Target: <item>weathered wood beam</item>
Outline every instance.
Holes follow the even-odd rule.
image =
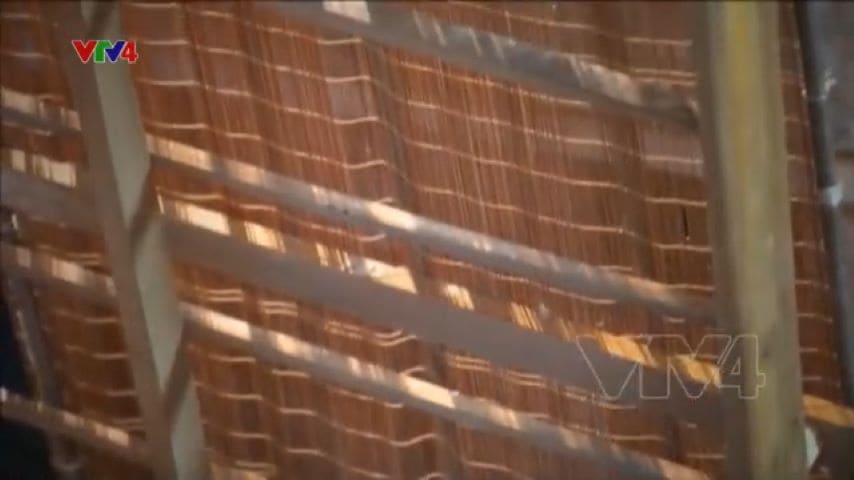
[[[218,182],[236,191],[287,208],[297,209],[331,222],[371,231],[378,231],[405,241],[424,251],[444,254],[477,265],[505,273],[539,281],[547,285],[596,298],[639,304],[659,314],[702,322],[711,325],[713,321],[713,309],[710,301],[698,296],[680,293],[664,284],[642,278],[613,273],[576,261],[413,214],[378,201],[371,201],[270,172],[248,163],[215,157],[209,152],[163,138],[147,135],[153,163],[180,169],[189,174]],[[74,117],[67,110],[49,111],[41,118],[43,127],[60,129],[55,118]],[[47,109],[41,106],[27,110],[40,111]]]
[[[101,64],[80,62],[72,50],[71,39],[85,38],[92,21],[92,13],[99,7],[93,2],[57,3],[45,7],[56,29],[56,43],[63,68],[70,85],[79,116],[83,139],[88,153],[95,213],[101,222],[110,266],[115,280],[119,310],[135,386],[148,442],[157,447],[150,450],[152,469],[157,479],[199,479],[205,475],[204,449],[196,397],[189,379],[177,373],[186,371],[180,349],[182,322],[178,321],[178,307],[169,260],[156,207],[152,205],[148,182],[150,163],[137,103],[128,65],[122,62]],[[122,38],[118,8],[109,8],[101,26],[104,38]]]
[[[805,444],[801,376],[795,300],[793,256],[781,88],[777,4],[770,2],[706,2],[699,4],[700,20],[695,51],[700,70],[700,124],[710,196],[710,218],[719,324],[726,334],[754,336],[758,341],[736,344],[728,362],[721,369],[722,383],[737,386],[723,391],[727,478],[750,480],[770,479],[793,480],[806,478]]]
[[[503,80],[517,83],[540,92],[587,102],[593,107],[629,115],[674,123],[690,129],[696,129],[696,120],[691,102],[684,96],[662,85],[637,81],[628,75],[582,60],[578,56],[545,49],[507,37],[441,21],[430,15],[378,2],[328,1],[302,1],[258,2],[259,8],[313,25],[344,32],[385,46],[407,50],[439,59],[452,65]]]
[[[617,447],[603,439],[552,426],[524,414],[520,414],[492,403],[453,394],[446,389],[411,377],[398,374],[306,343],[294,338],[257,329],[249,330],[248,344],[234,336],[236,324],[238,329],[250,327],[245,323],[199,307],[184,304],[184,315],[204,333],[230,345],[246,349],[260,358],[275,364],[286,362],[319,377],[365,392],[387,401],[399,402],[469,427],[510,436],[559,453],[608,465],[618,471],[628,472],[640,478],[706,478],[701,473],[664,460],[652,458]],[[34,255],[26,249],[2,245],[4,268],[27,273],[37,281],[61,271],[68,271],[70,267],[52,268],[59,260],[43,254]],[[56,280],[75,284],[76,288],[92,289],[105,297],[115,295],[108,278],[82,269],[77,271]],[[453,405],[443,401],[453,397]],[[499,320],[490,320],[495,324],[501,324]]]
[[[111,278],[98,274],[75,263],[64,260],[54,256],[34,252],[27,248],[16,246],[3,242],[0,246],[0,259],[5,272],[11,275],[27,278],[44,287],[50,288],[95,304],[112,307],[116,305],[115,288]]]
[[[111,278],[96,273],[71,262],[65,261],[45,252],[35,253],[26,248],[0,243],[3,268],[17,275],[25,276],[38,285],[53,288],[60,288],[70,294],[80,295],[85,300],[108,306],[116,303],[114,286]],[[818,397],[804,394],[803,405],[812,426],[823,435],[833,432],[850,432],[841,435],[854,434],[854,411]],[[617,346],[617,351],[607,350],[613,355],[620,355],[650,367],[643,373],[647,377],[664,377],[662,367],[668,363],[656,358],[640,358],[636,355],[625,355],[630,352],[637,352],[644,357],[641,345],[628,340]],[[720,427],[720,412],[712,412],[699,427],[713,436]],[[710,367],[696,360],[683,359],[684,366],[690,371],[705,371]],[[716,401],[720,393],[716,387],[704,393]],[[206,241],[200,237],[184,237],[177,235],[192,244]],[[368,278],[350,273],[354,282],[371,282]],[[700,410],[709,407],[701,401],[694,405]],[[716,376],[718,371],[713,365],[707,375]],[[523,350],[527,348],[526,344],[517,342],[513,344]],[[461,322],[466,321],[453,315],[451,321]],[[264,266],[256,265],[250,268],[269,268],[269,264]],[[604,371],[611,371],[613,367],[606,364]],[[494,323],[500,323],[500,319],[490,319]],[[592,385],[584,388],[594,389],[599,387]],[[661,403],[660,409],[669,408]],[[676,410],[675,415],[679,416],[680,412]],[[694,385],[688,385],[693,391]]]
[[[325,277],[317,281],[325,287],[317,290],[310,299],[322,304],[328,304],[324,292],[333,286],[335,291],[349,291],[368,280],[343,272],[335,272],[305,260],[286,258],[282,267],[278,258],[284,256],[279,252],[260,248],[235,239],[217,239],[214,233],[215,243],[191,232],[189,236],[181,234],[171,242],[178,246],[173,252],[182,260],[199,263],[203,266],[231,274],[237,273],[239,278],[249,283],[258,284],[275,290],[288,289],[290,284],[275,279],[265,280],[255,275],[255,271],[270,270],[271,266],[285,278],[287,272],[294,271],[298,278],[304,278],[301,265],[314,270],[327,270],[333,281]],[[571,365],[574,370],[584,369],[584,364],[576,345],[564,343],[556,339],[546,339],[547,343],[554,341],[553,347],[543,347],[541,343],[530,344],[523,338],[518,340],[510,330],[507,341],[519,347],[505,353],[506,358],[497,358],[488,350],[478,350],[479,354],[496,363],[518,367],[594,391],[600,388],[592,378],[571,377],[564,365]],[[40,276],[32,267],[44,269],[63,276],[62,280],[50,277],[41,281],[74,294],[82,295],[92,301],[110,304],[113,285],[100,283],[96,277],[57,259],[41,261],[42,254],[31,256],[26,249],[5,247],[3,252],[5,268],[37,280]],[[696,423],[713,438],[718,437],[717,391],[709,390],[701,399],[694,401],[687,399],[679,405],[669,407],[660,401],[650,401],[647,408],[655,415],[661,415],[663,410],[669,409],[676,417]],[[495,324],[502,329],[523,331],[526,335],[540,337],[536,333],[519,329],[495,319],[482,320],[473,327],[468,326],[468,316],[484,317],[474,312],[462,312],[452,307],[440,305],[436,316],[444,318],[452,325],[450,331],[433,331],[426,340],[441,344],[448,344],[447,336],[456,339],[456,329],[473,331],[488,330]],[[368,298],[375,298],[375,291],[385,292],[383,297],[402,298],[415,302],[411,307],[404,306],[392,311],[405,322],[421,322],[424,329],[431,321],[432,310],[424,311],[419,299],[403,292],[394,292],[379,284],[368,286]],[[612,364],[611,354],[593,359],[598,371],[607,376],[605,387],[612,391],[617,380],[625,377],[629,363]],[[372,320],[388,301],[360,302],[357,297],[345,303],[335,302],[334,306],[358,313],[360,317]],[[640,393],[630,388],[618,402],[635,405]],[[645,378],[661,383],[666,381],[666,375],[654,375],[652,371],[645,370]],[[558,350],[571,357],[556,363],[550,356],[550,352]],[[241,259],[236,265],[220,264],[215,258]],[[469,343],[458,343],[452,344],[463,350],[470,350]],[[414,320],[407,312],[407,307],[416,312]],[[27,176],[29,181],[47,183],[34,177]],[[380,325],[388,325],[389,320],[382,316]],[[550,370],[543,370],[542,364],[556,366]],[[584,350],[599,351],[599,346],[591,347]],[[188,254],[184,250],[209,253]],[[408,331],[413,328],[407,323],[402,327]],[[813,409],[818,412],[829,410],[823,407]],[[230,252],[227,256],[210,252]],[[474,348],[482,347],[473,340]],[[833,422],[832,417],[822,420]],[[532,356],[524,352],[534,352]]]
[[[148,444],[133,437],[121,429],[99,423],[93,420],[85,418],[69,412],[56,409],[41,402],[32,401],[8,391],[0,386],[0,416],[15,421],[49,432],[65,436],[82,443],[134,462],[145,463],[149,457]]]
[[[100,228],[97,218],[92,214],[93,210],[91,203],[86,201],[80,191],[21,172],[5,165],[0,165],[0,199],[3,205],[14,210],[24,212],[36,219],[59,225],[81,229],[93,234],[100,236]]]
[[[149,137],[149,145],[155,162],[218,182],[238,192],[287,208],[295,209],[331,222],[384,233],[393,238],[404,240],[429,252],[441,253],[489,269],[541,282],[547,285],[595,298],[638,304],[664,315],[712,323],[713,313],[711,302],[704,298],[681,293],[664,284],[642,278],[614,273],[583,263],[538,250],[533,248],[430,219],[380,202],[367,200],[273,173],[244,162],[217,158],[207,152],[163,139]]]
[[[80,121],[77,112],[58,105],[42,101],[39,97],[10,89],[6,87],[0,87],[0,103],[2,107],[0,111],[5,119],[31,127],[54,130],[59,132],[64,131],[80,131]]]
[[[713,425],[720,412],[720,405],[713,396],[708,395],[692,398],[679,388],[668,399],[644,398],[643,390],[661,392],[667,390],[667,375],[645,375],[642,382],[626,381],[637,365],[634,361],[609,355],[593,338],[579,337],[572,343],[506,322],[476,311],[456,308],[441,300],[397,290],[340,270],[324,267],[308,259],[253,245],[241,239],[179,221],[167,221],[166,230],[171,250],[177,259],[224,274],[235,280],[277,291],[283,291],[298,298],[350,315],[382,328],[400,329],[417,336],[423,341],[463,351],[503,366],[539,374],[554,380],[598,394],[604,392],[622,392],[616,403],[641,406],[651,415],[662,417],[671,414],[699,425]],[[595,365],[595,372],[588,365]]]
[[[595,338],[581,336],[573,343],[523,328],[476,311],[457,308],[440,299],[404,292],[347,272],[322,266],[312,260],[264,248],[176,220],[168,219],[165,224],[171,251],[176,259],[229,275],[236,280],[274,290],[287,292],[304,300],[347,313],[377,326],[407,331],[434,345],[443,345],[475,355],[500,365],[536,373],[565,384],[584,389],[592,393],[621,392],[615,403],[639,406],[663,422],[670,416],[710,429],[709,435],[717,437],[714,429],[720,410],[717,398],[711,391],[694,400],[679,388],[670,399],[644,399],[643,391],[664,392],[669,381],[665,372],[645,371],[641,382],[629,377],[637,366],[636,359],[616,357],[602,348]],[[98,303],[110,303],[114,288],[100,276],[68,262],[23,248],[2,245],[3,268]],[[690,391],[697,391],[699,386],[686,379]]]
[[[495,402],[478,399],[454,392],[435,384],[389,370],[383,367],[313,345],[291,336],[254,327],[246,322],[197,306],[184,303],[182,309],[194,335],[215,339],[218,343],[239,349],[274,365],[298,369],[318,378],[365,393],[384,401],[398,403],[454,422],[463,426],[520,440],[524,443],[573,458],[589,461],[635,478],[656,478],[693,479],[708,478],[703,473],[669,461],[644,455],[617,446],[603,439],[546,423],[532,416],[503,407]]]

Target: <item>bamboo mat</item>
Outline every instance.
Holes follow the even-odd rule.
[[[595,112],[581,102],[558,99],[420,57],[265,14],[248,5],[221,2],[121,4],[126,36],[137,41],[141,59],[132,69],[146,132],[368,199],[380,199],[425,216],[706,296],[712,291],[702,159],[697,138],[671,127]],[[278,369],[214,345],[193,342],[188,348],[203,415],[206,443],[211,461],[279,478],[322,479],[441,478],[456,472],[473,479],[616,478],[612,474],[496,437],[491,437],[312,379],[297,371]],[[719,474],[721,448],[682,424],[661,425],[631,409],[592,401],[590,392],[574,391],[527,373],[503,369],[467,354],[425,344],[404,332],[371,328],[369,319],[355,319],[288,297],[286,292],[266,292],[187,265],[175,265],[181,297],[263,326],[527,412],[568,427],[601,434],[622,445]],[[680,333],[694,343],[708,330],[633,307],[567,293],[402,245],[375,234],[343,228],[160,168],[152,181],[163,202],[181,202],[218,211],[235,221],[249,221],[307,242],[404,267],[415,278],[420,295],[443,296],[429,285],[449,283],[459,286],[451,301],[464,304],[478,297],[499,319],[563,338],[569,326],[626,334]],[[696,78],[691,53],[691,4],[670,2],[665,9],[645,2],[555,2],[430,3],[404,4],[452,21],[570,53],[646,80],[657,80],[693,95]],[[781,43],[804,391],[836,401],[840,395],[806,115],[792,8],[783,6]],[[40,289],[37,300],[72,410],[141,433],[117,313]],[[39,4],[2,4],[2,85],[70,108],[72,101],[55,57],[57,52]],[[81,139],[2,124],[2,162],[23,162],[31,173],[47,172],[73,184],[62,165],[86,166]],[[22,242],[108,273],[101,240],[21,218]],[[130,467],[89,454],[90,478],[126,478]],[[515,303],[517,310],[493,306]]]

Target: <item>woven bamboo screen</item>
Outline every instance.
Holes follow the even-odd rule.
[[[598,112],[582,102],[565,100],[454,68],[433,59],[378,46],[275,16],[247,3],[124,3],[120,4],[126,36],[137,41],[140,58],[132,70],[147,133],[367,199],[381,200],[422,215],[620,272],[659,281],[688,292],[710,295],[712,279],[702,161],[698,139],[677,128]],[[188,346],[210,460],[275,478],[426,479],[463,474],[471,479],[616,478],[610,473],[495,436],[482,434],[316,380],[296,370],[281,370],[211,343],[193,342]],[[572,331],[606,331],[613,334],[679,333],[695,343],[710,329],[649,313],[641,308],[572,294],[402,245],[377,234],[334,226],[159,167],[151,182],[164,212],[208,222],[231,222],[232,234],[265,239],[281,236],[270,245],[344,270],[377,269],[386,284],[487,313],[520,326],[564,338]],[[462,352],[426,344],[405,332],[371,328],[370,319],[351,318],[278,292],[264,291],[200,269],[175,264],[182,298],[392,369],[428,379],[464,394],[486,398],[564,426],[598,434],[624,446],[716,473],[721,470],[721,447],[685,425],[656,423],[631,408],[616,406],[528,373],[504,369]],[[642,79],[660,81],[691,95],[696,79],[691,52],[692,12],[690,3],[453,3],[403,4],[445,19],[572,54]],[[782,8],[781,43],[804,391],[835,401],[840,393],[800,67],[792,8]],[[46,289],[38,289],[38,306],[71,410],[140,434],[142,428],[116,312]],[[57,49],[39,3],[2,4],[2,87],[73,109],[57,59]],[[87,158],[78,135],[52,134],[3,122],[2,162],[73,185]],[[100,238],[19,217],[21,243],[109,273]],[[86,467],[90,478],[126,478],[134,468],[91,452]],[[367,267],[355,257],[368,257],[382,263]]]

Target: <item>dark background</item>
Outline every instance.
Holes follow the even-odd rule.
[[[36,431],[5,420],[0,417],[0,479],[17,480],[51,480],[55,478],[49,466],[47,452],[43,435]],[[29,396],[30,392],[8,311],[4,300],[0,296],[0,385],[11,391]]]

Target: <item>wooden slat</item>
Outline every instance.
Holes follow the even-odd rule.
[[[56,120],[47,122],[41,121],[38,117],[31,114],[25,113],[21,110],[2,106],[0,109],[0,117],[4,122],[14,126],[28,128],[39,131],[51,131],[53,132],[68,131],[65,127],[55,128],[61,126],[61,122]],[[45,113],[43,112],[34,112],[37,113]]]
[[[542,282],[547,285],[593,297],[642,305],[659,314],[711,324],[713,319],[713,307],[707,299],[679,292],[662,283],[636,277],[608,272],[590,265],[413,214],[377,201],[366,200],[295,179],[275,174],[245,162],[217,158],[208,152],[149,134],[147,139],[153,162],[221,183],[238,192],[287,208],[295,209],[331,222],[384,233],[390,237],[408,241],[414,246],[428,251],[440,253],[490,269]]]
[[[696,128],[694,110],[688,99],[663,85],[639,82],[625,74],[581,60],[578,56],[547,50],[510,38],[482,31],[466,26],[446,23],[426,14],[377,2],[358,1],[276,2],[259,2],[259,8],[314,25],[355,35],[386,46],[403,49],[436,58],[453,65],[502,80],[519,83],[536,91],[588,102],[593,107],[640,117],[670,122],[692,129]]]
[[[58,2],[45,9],[54,25],[55,46],[74,99],[89,160],[95,214],[102,225],[109,264],[115,280],[120,318],[147,439],[158,448],[150,449],[152,470],[157,479],[196,479],[204,477],[205,465],[202,432],[196,396],[189,379],[180,372],[187,372],[180,349],[182,323],[178,321],[178,308],[168,256],[165,250],[159,216],[152,205],[148,181],[150,162],[129,67],[125,62],[97,64],[80,62],[72,49],[71,40],[85,38],[95,11],[101,11],[103,38],[123,38],[118,14],[120,9],[93,2]]]
[[[46,254],[34,253],[30,249],[16,246],[3,242],[0,246],[0,258],[5,272],[12,275],[28,278],[42,285],[99,305],[110,306],[115,306],[115,286],[110,278],[93,272],[75,263],[63,260]]]
[[[710,219],[713,243],[714,272],[720,324],[725,333],[755,335],[759,345],[744,342],[735,346],[721,370],[722,381],[735,387],[723,391],[726,443],[726,470],[728,478],[750,480],[767,479],[800,480],[806,477],[804,417],[801,405],[801,372],[796,316],[792,241],[781,91],[777,4],[771,2],[705,2],[697,5],[701,11],[696,53],[700,71],[701,130],[710,195]]]
[[[35,253],[28,249],[0,243],[3,268],[16,274],[25,276],[41,286],[55,288],[63,288],[67,293],[80,295],[86,300],[105,305],[115,305],[115,289],[110,278],[44,252]],[[821,432],[842,431],[854,433],[854,410],[833,403],[815,396],[803,395],[803,407],[812,426]],[[605,348],[609,353],[649,367],[644,373],[646,378],[661,376],[663,366],[668,364],[665,360],[643,352],[643,346],[626,336],[619,343]],[[692,359],[682,358],[680,362],[685,371],[704,372],[713,377],[717,375],[717,368]],[[720,428],[720,415],[716,413],[707,417],[705,423],[699,423],[699,427],[714,436],[715,428]],[[718,389],[712,388],[704,393],[714,400],[719,394]],[[363,277],[353,275],[353,282],[370,281]],[[198,237],[190,236],[187,241],[205,242]],[[451,321],[463,322],[461,318],[452,315]],[[694,404],[700,409],[705,408],[703,401]],[[524,344],[514,342],[514,346],[525,348]],[[500,319],[490,319],[494,323],[501,323]],[[605,372],[610,369],[606,361]],[[693,390],[695,385],[686,385]]]
[[[53,408],[41,402],[34,402],[8,391],[0,386],[0,416],[15,421],[50,432],[62,435],[128,460],[145,464],[149,455],[147,445],[120,429],[99,423],[71,413]]]
[[[91,233],[100,234],[100,228],[97,217],[93,216],[93,207],[80,193],[62,185],[44,180],[16,170],[5,165],[0,165],[0,200],[4,206],[18,211],[25,212],[34,218],[56,224],[85,230]]]
[[[296,292],[320,304],[333,306],[356,314],[367,321],[420,333],[427,340],[440,345],[451,345],[464,351],[475,352],[498,364],[526,369],[597,393],[603,388],[610,392],[617,392],[637,359],[616,359],[603,351],[594,341],[586,342],[583,353],[577,344],[569,343],[487,317],[479,313],[460,310],[438,301],[396,292],[380,284],[364,285],[364,280],[346,273],[323,268],[304,260],[259,248],[238,240],[200,231],[192,227],[178,224],[172,230],[179,236],[171,239],[172,251],[178,258],[233,275],[245,282],[279,290],[293,288],[289,279],[300,279]],[[45,280],[56,288],[61,288],[99,303],[109,303],[114,287],[99,282],[98,278],[57,259],[41,261],[42,255],[33,256],[25,249],[5,246],[2,252],[8,267],[19,274],[33,277],[31,265],[35,264],[63,276],[66,282],[50,278]],[[648,406],[652,415],[666,416],[668,408],[677,416],[702,425],[714,425],[716,407],[713,399],[705,398],[697,400],[681,397],[675,399],[669,407],[660,400],[649,401]],[[639,384],[631,382],[619,402],[634,405],[640,397]],[[658,392],[667,381],[664,375],[646,376],[646,387]],[[23,175],[22,184],[47,184],[50,188],[61,189],[66,196],[70,191],[28,175]],[[353,292],[344,300],[327,299],[327,292]],[[495,330],[490,344],[482,343],[480,332]],[[305,283],[303,269],[319,273],[312,282]],[[32,201],[26,205],[37,207],[36,212],[51,205]],[[270,271],[271,265],[278,265],[277,271],[262,278],[257,272]],[[587,360],[596,365],[596,378],[587,365]],[[240,259],[236,265],[220,263],[217,258],[230,262]],[[297,277],[282,274],[295,269]],[[437,329],[434,317],[444,319]],[[85,210],[85,202],[78,198],[80,208]],[[514,349],[504,348],[509,344],[517,345]],[[389,302],[395,307],[387,309]]]
[[[70,275],[58,276],[62,270],[69,271],[69,266],[58,270],[50,267],[62,261],[45,254],[33,254],[22,248],[16,249],[4,244],[3,268],[25,273],[39,284],[54,288],[58,282],[73,284],[77,291],[87,290],[91,292],[84,297],[90,300],[97,299],[98,303],[110,304],[115,302],[113,286],[109,278],[93,273],[81,268]],[[817,397],[804,396],[804,407],[813,425],[820,431],[824,440],[824,448],[833,458],[831,464],[841,472],[851,472],[851,462],[846,463],[845,448],[854,436],[854,412]],[[24,261],[15,266],[16,259],[28,259],[33,257],[42,257],[34,261]],[[22,251],[17,255],[5,255],[6,251]]]
[[[28,250],[17,247],[3,246],[4,267],[54,288],[59,288],[97,303],[111,304],[114,288],[110,282],[104,283],[99,276],[66,262],[53,258],[47,260],[43,254],[32,255]],[[261,280],[252,273],[257,270],[269,270],[270,265],[277,265],[281,252],[267,251],[237,240],[230,240],[224,243],[217,242],[204,250],[220,253],[208,255],[202,254],[181,256],[185,249],[173,249],[180,260],[191,261],[202,256],[201,264],[210,268],[221,269],[232,274],[230,265],[210,266],[213,258],[237,258],[241,260],[235,269],[247,283],[258,284],[274,289],[288,288],[288,284],[283,284],[276,280]],[[714,438],[719,434],[715,431],[720,427],[718,410],[711,401],[717,398],[717,390],[708,390],[702,402],[687,402],[681,407],[669,407],[677,417],[686,418],[698,424]],[[849,428],[854,425],[854,413],[840,413],[838,407],[828,403],[816,403],[814,397],[804,396],[804,406],[815,424],[825,424],[832,428]],[[538,345],[530,346],[514,338],[510,342],[519,347],[509,354],[514,358],[528,351],[535,351],[534,360],[528,359],[525,367],[539,373],[538,357],[542,355],[548,363],[548,350],[542,351]],[[624,364],[613,367],[608,357],[594,359],[599,370],[608,375],[618,375],[626,372]],[[630,355],[623,358],[632,362],[639,362],[653,369],[666,364],[665,361]],[[175,243],[198,246],[205,241],[192,233],[188,238],[173,239]],[[439,314],[452,323],[466,321],[458,316],[456,309],[450,308]],[[617,355],[627,352],[643,352],[642,346],[618,346],[610,354]],[[372,300],[369,306],[357,307],[360,315],[372,315],[378,304]],[[661,408],[668,408],[663,403],[652,401],[650,406],[655,414],[661,415]],[[655,370],[644,370],[645,377],[659,383],[667,379],[656,378]],[[594,392],[600,387],[587,378],[586,383],[577,384]],[[364,282],[362,277],[349,278],[340,288],[348,290],[350,283]],[[709,369],[699,366],[687,366],[686,371],[704,371]],[[557,380],[566,382],[568,373],[557,373]],[[484,325],[500,324],[501,320],[489,318]],[[280,277],[292,270],[279,268]],[[412,311],[421,312],[421,304],[415,304]],[[235,251],[229,250],[232,243],[241,247]],[[616,385],[609,383],[604,386],[611,391]],[[248,256],[243,252],[247,250],[259,252]],[[40,273],[40,269],[52,273],[48,277]],[[579,357],[575,355],[572,365],[578,365]],[[556,348],[565,350],[566,344],[560,343]],[[551,370],[567,371],[559,365]],[[308,268],[317,269],[322,267],[309,264]],[[30,177],[30,181],[39,182],[45,181]],[[467,351],[468,347],[464,342],[460,348]],[[437,342],[445,345],[445,340],[440,337]],[[406,313],[400,316],[409,319],[410,314]],[[350,277],[344,273],[337,273],[338,276]],[[338,285],[341,280],[335,280],[332,285]],[[376,285],[372,288],[386,288],[381,285]],[[634,403],[626,398],[624,403]],[[695,385],[688,384],[689,388],[694,389]],[[577,378],[574,382],[584,382]],[[711,407],[704,402],[711,402]],[[228,255],[220,254],[228,251]]]
[[[155,162],[221,183],[237,191],[283,207],[295,209],[331,222],[384,233],[390,237],[404,240],[431,252],[441,253],[489,269],[541,282],[547,285],[593,297],[642,305],[659,314],[711,323],[713,316],[711,302],[704,298],[680,293],[664,284],[642,278],[608,272],[599,268],[522,245],[422,217],[377,201],[370,201],[269,172],[247,163],[217,158],[207,152],[174,142],[149,136],[149,144]]]
[[[207,333],[236,346],[250,349],[251,353],[275,364],[285,361],[321,378],[368,393],[386,401],[399,402],[469,427],[513,437],[552,451],[609,465],[619,471],[630,473],[639,478],[705,478],[702,474],[670,462],[641,455],[614,446],[603,440],[550,425],[491,403],[453,394],[444,388],[322,349],[293,338],[256,329],[248,330],[251,345],[241,343],[233,334],[235,324],[240,328],[249,327],[245,322],[228,318],[207,310],[185,304],[184,313]],[[28,269],[31,277],[37,279],[56,274],[56,269],[48,267],[59,260],[46,255],[34,255],[25,249],[2,245],[4,268]],[[99,291],[104,296],[114,295],[114,289],[109,286],[109,278],[82,270],[56,280],[74,283],[76,287]],[[453,397],[454,404],[440,401]],[[37,257],[43,257],[36,261],[19,259]],[[10,251],[21,252],[16,255],[6,255]],[[490,320],[495,324],[502,324],[497,320]]]
[[[322,266],[307,259],[259,247],[240,240],[171,219],[165,223],[171,252],[179,260],[201,266],[253,285],[289,293],[302,299],[344,312],[380,327],[402,329],[436,345],[443,345],[476,355],[502,366],[521,369],[598,394],[602,392],[622,392],[616,403],[640,406],[663,423],[669,415],[706,427],[715,427],[719,409],[716,397],[710,394],[696,399],[688,397],[683,389],[676,389],[670,399],[643,399],[642,388],[657,392],[665,391],[668,381],[666,374],[645,372],[643,382],[626,380],[637,363],[637,359],[615,357],[603,349],[595,338],[585,337],[569,342],[520,327],[478,312],[456,308],[441,300],[397,290],[356,275]],[[4,245],[2,249],[4,267],[24,276],[37,280],[43,276],[40,272],[51,272],[41,281],[99,303],[109,303],[115,289],[101,277],[67,262],[42,254],[33,254],[25,248]],[[698,385],[686,379],[689,391],[698,391]],[[713,428],[708,434],[716,436]]]
[[[240,239],[178,221],[167,221],[166,226],[171,251],[177,259],[218,272],[236,280],[271,290],[283,291],[298,298],[350,315],[380,327],[406,331],[429,343],[447,346],[485,359],[502,366],[540,374],[564,384],[584,389],[597,394],[603,392],[622,392],[618,403],[640,406],[652,415],[659,417],[671,414],[700,425],[713,425],[721,410],[714,396],[689,397],[682,389],[674,389],[673,395],[666,399],[644,399],[641,382],[625,381],[637,362],[612,356],[601,349],[594,339],[583,337],[569,342],[493,318],[476,311],[460,309],[434,298],[402,292],[336,269],[323,267],[307,259],[256,246]],[[662,392],[667,390],[667,375],[645,375],[643,385],[649,391]],[[588,362],[596,366],[595,374]]]
[[[23,93],[4,87],[0,87],[0,102],[2,106],[0,111],[5,119],[27,126],[40,129],[52,130],[60,132],[69,131],[80,131],[80,120],[77,112],[62,107],[53,103],[45,102],[37,96]]]
[[[538,447],[567,456],[592,462],[635,478],[707,479],[702,473],[675,463],[633,452],[596,437],[549,424],[533,417],[501,406],[494,402],[478,399],[450,391],[440,386],[304,342],[294,337],[257,328],[247,323],[195,305],[183,304],[183,311],[195,334],[214,339],[219,343],[242,350],[273,365],[299,369],[315,377],[368,394],[380,400],[402,404],[473,429],[513,438]]]

